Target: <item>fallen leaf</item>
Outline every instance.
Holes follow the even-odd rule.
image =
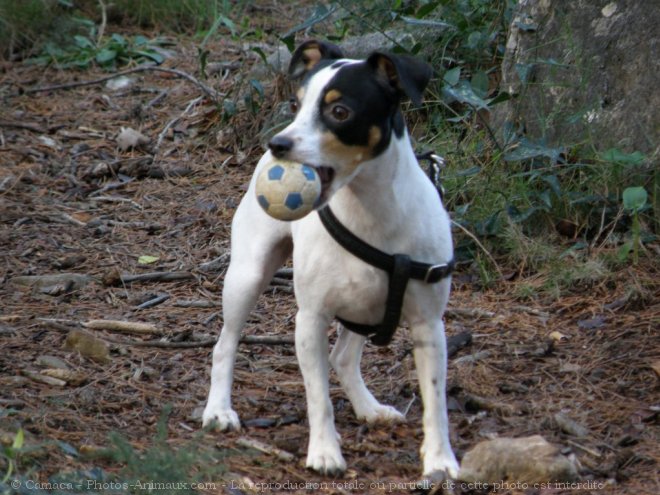
[[[660,361],[656,361],[651,364],[651,367],[660,378]]]
[[[581,368],[578,364],[572,363],[563,363],[560,367],[559,372],[562,373],[569,373],[578,372],[582,369]]]
[[[160,258],[156,256],[144,255],[143,255],[138,258],[138,264],[143,265],[151,264],[157,262]]]
[[[558,331],[554,331],[549,334],[549,337],[558,342],[568,338],[567,336]]]

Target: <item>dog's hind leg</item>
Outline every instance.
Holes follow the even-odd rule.
[[[231,390],[233,379],[233,369],[241,331],[260,294],[265,290],[273,275],[289,255],[291,250],[291,242],[287,235],[274,221],[263,217],[260,211],[261,218],[249,214],[250,207],[243,208],[239,207],[232,228],[232,247],[230,264],[224,281],[223,294],[223,310],[224,324],[218,341],[213,350],[210,391],[203,415],[203,425],[221,430],[240,429],[239,419],[231,404]]]
[[[405,416],[391,406],[380,404],[365,385],[360,369],[360,363],[366,338],[340,326],[337,340],[330,356],[330,361],[349,400],[358,419],[371,423],[388,423],[405,421]]]

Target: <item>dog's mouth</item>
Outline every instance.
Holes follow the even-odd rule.
[[[323,204],[327,201],[330,187],[335,177],[335,172],[334,168],[326,166],[320,166],[310,165],[315,169],[318,174],[321,181],[321,193],[319,198],[317,202],[317,207]]]

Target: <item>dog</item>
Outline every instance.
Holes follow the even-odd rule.
[[[391,406],[380,404],[366,387],[359,369],[366,337],[338,325],[338,338],[330,354],[327,331],[335,318],[366,326],[379,324],[383,320],[388,292],[388,273],[366,263],[339,245],[326,229],[316,211],[295,222],[283,222],[269,217],[258,204],[255,193],[255,181],[260,171],[273,157],[308,164],[318,171],[322,184],[319,212],[327,205],[345,228],[370,245],[387,253],[404,253],[411,258],[428,263],[449,263],[453,255],[450,222],[436,189],[418,164],[399,105],[406,96],[419,105],[433,71],[428,65],[412,57],[375,52],[362,61],[345,58],[338,46],[312,39],[300,45],[291,57],[289,76],[303,81],[289,103],[295,119],[268,142],[269,149],[258,163],[252,181],[232,220],[231,257],[223,288],[224,325],[212,355],[211,383],[202,425],[221,430],[240,430],[240,421],[231,404],[233,368],[241,331],[259,295],[265,290],[277,269],[292,255],[294,270],[294,289],[298,309],[295,320],[295,351],[304,380],[310,429],[306,466],[324,475],[338,475],[346,470],[329,395],[329,367],[333,367],[358,419],[371,423],[404,421],[404,416]],[[432,284],[424,280],[410,280],[402,293],[401,314],[410,327],[423,405],[423,443],[420,449],[424,476],[456,478],[459,468],[449,441],[445,388],[447,360],[443,316],[450,290],[449,276]]]

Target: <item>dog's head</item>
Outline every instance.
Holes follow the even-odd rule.
[[[326,203],[335,192],[350,181],[358,172],[360,164],[376,157],[385,151],[393,139],[401,139],[405,132],[405,125],[399,106],[400,101],[407,95],[416,106],[421,103],[423,91],[431,76],[431,68],[426,64],[411,57],[374,52],[365,60],[344,59],[340,49],[332,44],[311,40],[302,44],[293,55],[288,73],[292,78],[301,79],[300,87],[290,101],[295,118],[291,124],[271,139],[268,146],[274,156],[308,164],[316,168],[322,180],[322,204]]]

